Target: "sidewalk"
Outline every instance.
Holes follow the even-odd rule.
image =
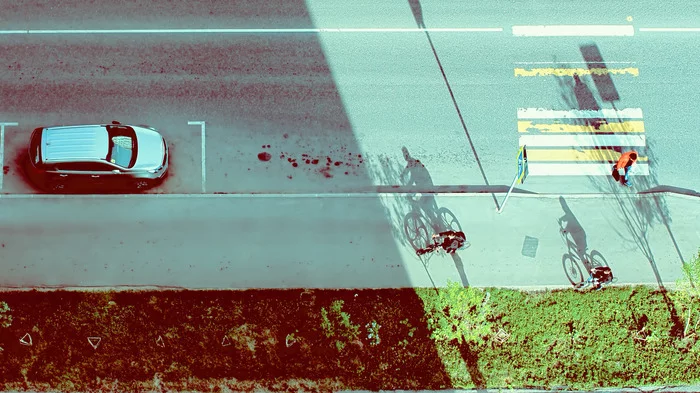
[[[474,286],[522,287],[532,289],[567,287],[571,286],[563,267],[563,260],[568,251],[567,243],[561,235],[558,220],[563,217],[564,223],[572,234],[572,248],[586,245],[589,252],[599,251],[618,279],[616,285],[633,284],[663,285],[671,288],[677,279],[682,277],[681,263],[690,259],[700,247],[700,205],[697,198],[668,194],[645,195],[625,194],[564,196],[548,195],[512,194],[502,213],[497,213],[494,198],[489,194],[440,195],[436,197],[437,207],[449,209],[457,219],[471,244],[468,249],[460,251],[454,256],[434,255],[427,262],[427,270],[417,263],[413,266],[407,265],[408,272],[417,285],[431,285],[430,277],[436,285],[443,285],[450,280]],[[384,196],[384,204],[400,203],[401,197]],[[410,250],[406,250],[405,260],[418,257],[408,255]],[[495,195],[500,206],[504,195]],[[585,267],[581,266],[582,273],[587,277]]]
[[[668,194],[605,194],[574,196],[513,194],[500,215],[495,210],[506,194],[437,194],[432,209],[463,229],[472,246],[453,255],[430,254],[418,259],[404,229],[413,220],[423,227],[426,240],[435,229],[423,210],[412,206],[405,194],[390,193],[368,194],[287,195],[174,195],[38,196],[34,198],[3,196],[0,258],[4,270],[0,287],[96,287],[145,286],[211,289],[280,288],[380,288],[444,286],[449,280],[473,286],[518,287],[524,289],[571,288],[562,260],[580,247],[609,265],[620,284],[672,285],[681,275],[682,262],[696,255],[700,242],[699,206],[697,198]],[[572,234],[568,241],[560,235],[559,219]],[[582,276],[587,276],[586,266],[580,266]]]

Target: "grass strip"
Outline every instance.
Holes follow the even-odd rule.
[[[486,321],[488,333],[482,344],[432,339],[436,310],[446,308],[437,289],[324,290],[166,291],[85,292],[71,291],[32,291],[0,292],[0,306],[4,301],[10,308],[0,310],[0,389],[81,391],[114,389],[120,391],[172,390],[217,391],[224,387],[236,391],[263,389],[278,391],[385,390],[412,390],[485,387],[489,388],[566,387],[573,389],[700,383],[700,344],[693,330],[684,329],[683,306],[676,305],[667,293],[644,287],[623,287],[583,293],[571,290],[533,293],[502,289],[487,289],[490,308]],[[26,334],[31,335],[31,346],[19,342]],[[88,337],[100,337],[95,349]],[[463,322],[469,313],[455,317]],[[459,303],[446,307],[459,310]]]

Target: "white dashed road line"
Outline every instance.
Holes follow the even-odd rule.
[[[19,124],[15,122],[0,122],[0,167],[3,171],[0,171],[0,191],[3,187],[4,167],[4,138],[5,126],[16,126]]]
[[[206,193],[206,167],[205,144],[205,130],[206,126],[204,121],[188,121],[188,125],[200,125],[201,129],[201,166],[202,170],[201,175],[202,180],[201,187],[202,193]]]
[[[222,28],[200,29],[87,29],[37,30],[0,30],[0,35],[13,35],[26,34],[49,35],[74,34],[276,34],[289,34],[300,33],[304,34],[327,33],[400,33],[433,32],[502,32],[503,28],[497,28],[301,28],[297,29],[249,28]]]
[[[537,37],[560,36],[634,36],[634,27],[631,25],[525,25],[521,26],[512,26],[513,36]]]
[[[671,27],[667,27],[665,28],[639,28],[640,33],[641,32],[693,32],[697,33],[700,32],[700,28],[683,28]]]

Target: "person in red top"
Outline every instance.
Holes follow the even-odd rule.
[[[614,170],[618,171],[623,168],[625,172],[624,175],[624,185],[631,187],[632,184],[629,180],[629,176],[630,170],[632,166],[637,161],[638,155],[636,151],[632,150],[622,154],[617,162],[614,167]]]

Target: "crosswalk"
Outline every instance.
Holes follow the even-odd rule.
[[[610,176],[612,164],[616,162],[624,151],[634,149],[640,154],[634,169],[634,175],[649,175],[649,165],[646,153],[646,138],[642,109],[638,108],[585,110],[578,109],[562,110],[542,108],[517,108],[517,127],[520,147],[527,146],[528,168],[528,176]],[[516,76],[551,76],[557,72],[529,72],[515,68]],[[634,75],[639,73],[627,69],[623,72]],[[573,73],[564,71],[558,72],[566,76]]]

